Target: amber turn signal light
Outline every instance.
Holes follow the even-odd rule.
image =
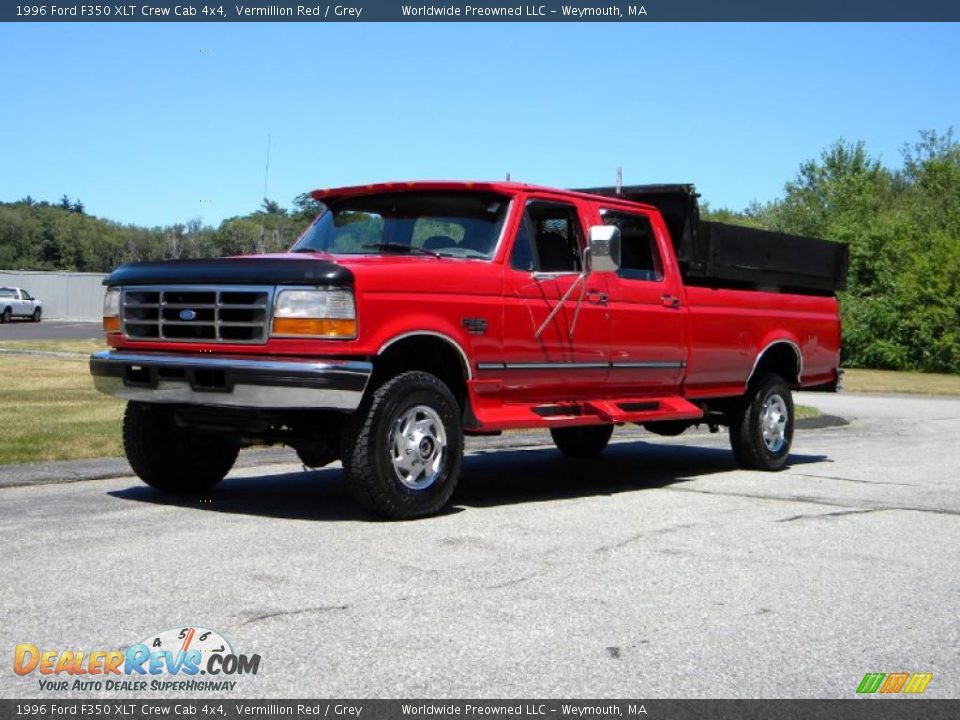
[[[108,333],[112,332],[120,332],[120,320],[118,316],[105,316],[102,320],[103,331]]]
[[[277,336],[321,337],[334,338],[352,338],[356,336],[356,319],[319,319],[297,318],[275,318],[273,322],[272,335]]]

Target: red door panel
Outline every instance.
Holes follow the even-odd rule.
[[[583,208],[569,203],[552,202],[545,198],[529,198],[515,234],[513,249],[505,264],[504,293],[504,366],[500,372],[505,399],[526,402],[555,402],[599,397],[607,379],[610,326],[608,309],[604,303],[607,295],[606,279],[600,274],[583,279],[580,267],[584,237]]]

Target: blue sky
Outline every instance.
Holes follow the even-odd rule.
[[[267,137],[271,136],[268,196],[288,207],[296,194],[317,187],[403,179],[502,179],[508,170],[514,180],[565,187],[613,183],[616,165],[623,165],[625,183],[694,181],[710,204],[741,209],[751,201],[776,198],[801,164],[838,138],[861,139],[886,162],[899,165],[901,147],[921,130],[960,125],[960,26],[915,24],[397,24],[75,24],[1,24],[0,200],[80,198],[90,213],[132,224],[163,225],[199,216],[208,224],[255,209],[262,200]]]

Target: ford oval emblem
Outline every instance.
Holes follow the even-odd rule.
[[[181,320],[186,321],[191,321],[197,318],[197,314],[194,310],[190,309],[185,309],[180,311],[179,316]]]

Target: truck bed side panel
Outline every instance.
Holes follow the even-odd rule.
[[[788,341],[800,349],[802,356],[801,386],[806,387],[829,382],[835,378],[839,363],[840,331],[837,300],[833,297],[815,296],[740,290],[686,287],[690,344],[685,390],[688,397],[708,397],[741,393],[762,351],[776,341]]]

